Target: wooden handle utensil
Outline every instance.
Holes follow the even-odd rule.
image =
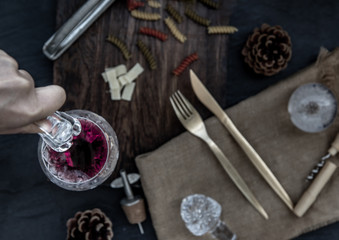
[[[299,200],[294,209],[294,213],[299,217],[302,217],[315,201],[322,190],[335,171],[337,167],[333,162],[329,161],[327,161],[323,168],[321,170],[317,175],[317,176],[313,181],[311,185],[308,188],[303,194],[301,198]]]
[[[327,155],[323,157],[321,162],[317,164],[317,166],[313,169],[311,174],[308,177],[309,180],[313,180],[312,184],[308,188],[303,194],[294,208],[294,212],[298,217],[302,217],[315,201],[320,193],[334,173],[337,167],[338,166],[331,161],[325,160],[337,154],[339,150],[339,132],[335,138],[330,147]]]

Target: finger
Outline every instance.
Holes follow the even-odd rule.
[[[33,115],[29,121],[32,123],[17,128],[9,129],[1,131],[0,134],[26,133],[36,133],[41,132],[38,126],[34,123],[41,120],[45,119],[47,116],[51,115],[56,111],[62,106],[66,99],[66,95],[64,89],[58,86],[54,85],[49,86],[36,88],[35,91],[36,91],[37,103],[36,103],[39,107],[40,111]]]
[[[24,118],[21,115],[20,119],[21,123],[16,125],[14,124],[12,128],[4,129],[0,129],[0,134],[25,133],[35,133],[40,132],[39,128],[34,123],[38,121],[43,120],[48,116],[51,115],[61,107],[65,101],[66,95],[64,89],[58,86],[54,85],[44,87],[36,88],[34,89],[35,93],[35,99],[33,108],[30,108],[28,115],[23,113]]]
[[[51,85],[49,86],[36,88],[35,91],[36,91],[37,103],[41,108],[41,110],[35,117],[36,121],[39,120],[43,119],[52,114],[56,111],[61,108],[61,107],[64,103],[66,99],[66,95],[65,91],[62,87],[55,85]]]
[[[35,86],[35,82],[33,78],[27,71],[23,70],[19,69],[21,70],[17,70],[17,72],[20,77],[22,81],[20,82],[24,85],[21,86],[24,87],[26,90],[31,91]]]
[[[22,127],[10,129],[8,129],[0,131],[0,134],[16,134],[21,133],[19,134],[30,133],[42,133],[42,130],[36,125],[34,124],[30,124]]]
[[[26,71],[21,69],[18,70],[19,75],[26,79],[34,82],[34,80],[32,76]]]
[[[6,52],[0,49],[0,55],[5,55],[6,53]]]
[[[7,56],[9,56],[5,51],[0,49],[0,55]]]
[[[14,69],[17,70],[18,68],[18,64],[16,60],[5,52],[1,50],[0,51],[0,57],[1,65],[10,67],[10,69]]]

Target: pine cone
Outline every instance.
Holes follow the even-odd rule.
[[[287,64],[291,58],[292,54],[291,44],[291,40],[287,32],[283,30],[281,26],[271,26],[267,24],[262,24],[261,28],[255,28],[253,34],[249,36],[249,37],[242,51],[242,55],[245,57],[245,61],[256,73],[265,75],[266,76],[271,76],[279,72],[287,67]]]
[[[83,212],[77,212],[74,217],[68,220],[67,223],[68,232],[67,233],[67,240],[110,240],[113,238],[112,223],[108,217],[99,209],[96,208],[92,210],[87,210]]]

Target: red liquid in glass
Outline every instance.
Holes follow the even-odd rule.
[[[84,181],[93,177],[100,171],[106,162],[107,154],[107,143],[104,135],[100,128],[91,121],[84,119],[77,119],[80,121],[82,129],[81,133],[73,138],[73,143],[71,148],[65,152],[57,152],[48,147],[50,169],[52,173],[62,180],[65,180],[69,182],[79,182]]]

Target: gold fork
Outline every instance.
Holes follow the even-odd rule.
[[[178,89],[170,98],[170,102],[178,118],[184,127],[192,134],[197,137],[201,139],[207,144],[218,160],[231,179],[241,192],[247,199],[259,212],[265,219],[268,219],[268,215],[264,209],[258,201],[241,176],[228,159],[222,152],[220,149],[209,136],[207,132],[204,124],[202,119],[197,111],[181,93]]]

